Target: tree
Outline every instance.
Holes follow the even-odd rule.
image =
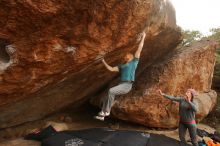
[[[214,40],[215,40],[220,43],[220,27],[218,28],[214,28],[210,29],[211,35],[208,37],[210,38]]]
[[[213,85],[214,87],[219,88],[220,76],[220,47],[217,48],[216,57],[216,61],[214,74]],[[210,29],[211,34],[206,38],[214,40],[219,43],[220,46],[220,27],[218,28],[214,28]]]
[[[214,28],[210,29],[211,35],[210,34],[207,38],[217,41],[220,46],[220,27],[218,28]],[[217,49],[218,54],[220,54],[220,48]]]
[[[196,41],[197,41],[201,40],[203,36],[201,32],[194,30],[190,31],[192,30],[183,30],[182,32],[183,36],[183,40],[181,45],[183,46],[187,46]]]

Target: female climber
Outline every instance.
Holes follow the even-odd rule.
[[[108,96],[104,97],[104,99],[102,105],[102,109],[95,118],[104,121],[104,120],[105,117],[110,115],[111,107],[113,106],[115,97],[116,95],[120,95],[128,93],[132,88],[132,85],[135,80],[135,71],[137,67],[137,65],[139,61],[140,55],[143,47],[146,34],[144,33],[142,33],[142,35],[140,43],[137,50],[134,55],[130,53],[127,53],[123,58],[125,63],[118,66],[112,67],[106,63],[104,59],[102,61],[105,66],[109,71],[114,72],[120,72],[120,77],[121,81],[117,86],[110,88],[108,92]]]
[[[180,118],[179,125],[179,136],[180,140],[184,146],[187,145],[185,140],[186,130],[188,129],[193,146],[198,146],[197,137],[196,138],[197,132],[197,127],[195,119],[195,113],[197,112],[198,108],[197,104],[198,103],[194,102],[194,98],[197,94],[197,92],[193,89],[188,89],[184,97],[175,97],[168,95],[164,94],[161,90],[158,90],[159,94],[170,100],[174,101],[179,102],[179,114]]]

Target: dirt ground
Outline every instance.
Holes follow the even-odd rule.
[[[98,110],[93,107],[90,107],[86,109],[70,110],[65,111],[67,112],[58,113],[52,116],[47,117],[43,120],[39,120],[34,122],[28,123],[23,124],[16,127],[5,129],[0,131],[0,146],[40,146],[40,143],[35,141],[31,141],[23,140],[23,136],[29,133],[34,130],[43,128],[47,125],[53,125],[56,129],[61,130],[73,130],[90,128],[99,127],[106,127],[114,129],[123,129],[140,131],[144,132],[149,133],[163,134],[169,137],[176,139],[178,139],[178,130],[176,129],[155,129],[149,128],[139,125],[133,123],[129,123],[124,121],[119,120],[110,118],[106,119],[104,122],[100,121],[94,119],[94,117],[98,111]],[[214,129],[207,125],[201,124],[199,124],[198,127],[205,130],[210,132],[214,132]],[[189,137],[187,134],[187,139],[189,139]]]

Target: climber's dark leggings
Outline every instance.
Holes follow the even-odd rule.
[[[190,136],[193,146],[199,146],[197,140],[197,136],[196,138],[197,134],[197,126],[195,125],[189,124],[185,124],[180,122],[179,125],[179,136],[180,140],[182,143],[182,145],[180,146],[186,146],[187,144],[185,138],[186,133],[187,129],[188,129]]]

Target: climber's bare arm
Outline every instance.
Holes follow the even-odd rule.
[[[135,53],[135,58],[140,58],[140,55],[143,47],[146,34],[144,31],[141,39],[141,41],[136,52]]]
[[[113,67],[109,65],[108,65],[104,59],[102,59],[102,61],[106,68],[110,71],[115,72],[119,72],[119,68],[116,66],[117,67]]]

